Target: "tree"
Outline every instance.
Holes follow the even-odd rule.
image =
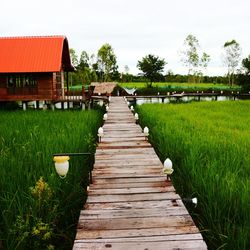
[[[72,48],[69,49],[71,61],[73,66],[76,67],[78,66],[78,60],[77,55],[74,49]]]
[[[236,40],[226,41],[223,47],[224,49],[223,60],[225,65],[227,66],[228,70],[227,77],[228,75],[228,81],[229,85],[233,85],[234,83],[234,77],[237,66],[239,65],[241,53],[241,49],[239,44]]]
[[[242,65],[244,69],[246,74],[249,75],[250,75],[250,54],[248,57],[242,60]]]
[[[202,70],[203,72],[202,68],[203,69],[205,70],[207,67],[210,60],[210,56],[207,53],[203,52],[202,57],[201,56],[199,64],[200,68],[198,72],[198,82],[201,82],[202,78],[203,80],[203,75]]]
[[[126,74],[128,74],[129,73],[129,69],[128,65],[125,65],[124,68]]]
[[[242,65],[244,72],[240,74],[237,75],[237,83],[242,86],[242,90],[244,91],[248,91],[249,93],[250,89],[250,54],[248,57],[243,59],[242,61]]]
[[[138,61],[137,68],[142,71],[144,76],[149,79],[150,83],[149,85],[148,83],[148,87],[152,87],[152,83],[161,77],[162,77],[162,73],[166,64],[165,60],[153,55],[150,54],[144,57],[143,57],[141,61]]]
[[[181,52],[182,56],[181,61],[183,62],[184,66],[188,67],[188,81],[191,82],[196,82],[197,79],[200,80],[203,74],[201,69],[206,69],[210,60],[210,56],[206,53],[204,51],[201,57],[199,54],[199,49],[200,47],[198,39],[194,36],[193,35],[189,34],[184,41],[184,45],[185,49]]]
[[[110,44],[106,43],[98,50],[97,59],[99,72],[101,76],[101,80],[103,81],[107,81],[110,80],[110,75],[116,71],[117,71],[116,58],[114,51]]]
[[[78,67],[78,69],[84,71],[85,68],[89,68],[89,57],[87,52],[86,51],[82,51],[79,62]]]
[[[79,63],[77,67],[77,68],[81,81],[82,84],[88,84],[90,83],[92,79],[91,70],[89,66],[89,57],[87,52],[86,51],[82,51],[80,58]]]

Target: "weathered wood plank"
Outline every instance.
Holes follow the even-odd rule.
[[[169,186],[171,185],[167,183],[169,182],[162,181],[152,182],[142,182],[124,183],[114,183],[98,184],[95,180],[90,186],[90,190],[99,189],[107,189],[124,188],[138,188],[143,187],[141,188],[154,187],[160,187]]]
[[[194,249],[207,249],[202,237],[185,207],[179,196],[172,185],[171,181],[167,180],[162,170],[163,166],[150,144],[146,139],[142,132],[142,128],[135,123],[134,116],[123,99],[119,97],[112,98],[108,115],[108,119],[103,126],[104,130],[104,135],[96,150],[94,169],[92,173],[93,177],[93,183],[89,188],[87,201],[79,217],[78,228],[76,237],[73,249],[105,249],[109,248],[121,250],[134,249],[153,250],[157,249],[161,250]]]
[[[127,160],[125,159],[133,160],[135,159],[139,161],[140,160],[144,160],[146,157],[151,159],[154,160],[159,160],[159,159],[156,155],[150,154],[151,155],[145,154],[134,154],[130,153],[124,154],[117,154],[113,153],[115,154],[100,154],[95,156],[96,162],[100,160],[110,160],[108,161],[117,160]]]
[[[145,139],[145,136],[142,134],[140,134],[137,132],[130,131],[129,133],[118,133],[114,132],[110,133],[105,133],[104,131],[104,137],[102,138],[124,138],[124,139],[137,137],[141,137]]]
[[[123,178],[138,178],[157,177],[161,177],[163,176],[162,172],[156,173],[152,173],[148,172],[148,174],[146,171],[142,173],[138,172],[134,173],[115,173],[117,174],[111,173],[106,173],[108,174],[103,173],[102,175],[96,175],[94,171],[93,173],[93,178],[100,179],[104,179]]]
[[[114,194],[112,195],[119,194],[137,194],[154,193],[173,192],[175,192],[175,190],[173,186],[167,186],[165,187],[151,187],[145,188],[147,187],[139,188],[133,188],[127,187],[129,188],[125,188],[107,189],[109,188],[103,189],[91,189],[88,191],[88,195],[99,195]]]
[[[143,250],[147,249],[148,250],[173,250],[177,249],[182,250],[206,250],[206,244],[201,240],[189,240],[185,241],[173,241],[151,242],[143,242],[137,241],[139,242],[121,243],[104,243],[83,243],[76,241],[75,246],[74,244],[73,250],[81,249],[96,250],[96,249],[100,250],[110,248],[118,250],[126,250],[130,249]]]
[[[185,207],[169,207],[171,208],[161,209],[163,208],[157,209],[153,208],[147,209],[149,208],[139,209],[133,209],[105,210],[82,210],[80,216],[80,220],[89,219],[97,220],[111,218],[109,219],[120,218],[136,218],[153,217],[157,217],[176,216],[187,215],[188,213]]]
[[[162,173],[162,169],[158,168],[160,169],[151,168],[153,169],[147,168],[143,168],[143,167],[140,169],[128,168],[112,169],[99,169],[92,171],[92,176],[97,176],[102,175],[102,177],[105,177],[117,175],[118,178],[118,176],[122,176],[126,177],[128,175],[132,176],[131,175],[135,176],[140,175],[161,175]]]
[[[184,207],[184,205],[180,199],[172,199],[168,200],[142,201],[132,201],[126,202],[128,201],[121,202],[101,203],[86,203],[84,207],[85,209],[94,210],[105,210],[112,209],[110,210],[129,209],[144,209],[145,207],[155,209],[153,208],[157,209],[162,208],[160,209],[165,209],[169,207],[174,207],[172,208],[179,207],[179,206]]]
[[[173,192],[168,192],[164,193],[154,193],[153,195],[151,194],[130,194],[110,195],[102,195],[88,196],[87,201],[89,203],[94,203],[105,202],[103,203],[112,202],[121,202],[140,201],[148,201],[159,200],[166,199],[164,200],[176,199],[180,199],[179,195]]]
[[[104,155],[115,154],[124,155],[132,153],[134,154],[143,155],[147,154],[148,155],[154,155],[156,154],[153,148],[152,147],[143,149],[143,150],[139,148],[135,148],[119,149],[100,149],[99,146],[96,150],[96,155]]]
[[[106,145],[108,144],[104,145],[100,145],[100,148],[103,149],[120,149],[135,148],[148,148],[151,146],[147,144],[141,144],[141,146],[139,142],[137,145]]]
[[[101,141],[101,143],[99,143],[99,147],[101,148],[105,146],[109,146],[112,147],[116,146],[131,147],[135,147],[133,146],[138,147],[138,146],[141,147],[145,147],[143,146],[151,147],[150,143],[148,143],[148,142],[144,140],[145,141],[121,141],[105,142]]]
[[[108,219],[100,219],[96,220],[88,219],[84,218],[84,219],[79,218],[78,227],[78,229],[89,230],[99,230],[97,229],[104,230],[113,230],[128,229],[151,228],[168,227],[172,226],[176,227],[181,226],[194,226],[194,223],[191,218],[190,215],[182,215],[180,216],[157,217],[132,218],[112,218],[112,220]]]
[[[151,165],[132,165],[127,166],[124,164],[120,165],[120,166],[115,164],[112,164],[108,165],[95,165],[94,169],[96,169],[93,171],[103,171],[101,172],[108,171],[118,171],[119,173],[120,169],[122,171],[123,169],[132,170],[148,170],[152,169],[161,171],[162,173],[162,166],[158,165],[153,166]]]
[[[145,237],[140,235],[139,237],[130,237],[114,238],[114,237],[98,239],[81,239],[77,242],[85,243],[92,242],[121,242],[119,243],[128,242],[137,242],[139,241],[144,242],[148,242],[167,241],[174,241],[197,240],[203,240],[203,239],[199,233],[187,233],[185,234],[173,234],[167,235],[155,236],[149,235]]]
[[[160,181],[166,182],[166,178],[165,176],[149,177],[137,177],[131,176],[133,177],[122,178],[104,179],[106,178],[101,179],[95,178],[93,180],[93,184],[115,184],[132,183],[144,183]]]
[[[118,137],[108,137],[106,136],[102,138],[102,142],[116,142],[127,141],[125,142],[134,141],[144,141],[145,139],[146,138],[141,136],[125,137],[126,138]]]
[[[179,235],[190,234],[194,234],[199,232],[198,228],[195,226],[186,226],[182,227],[166,227],[162,228],[132,229],[110,230],[94,230],[88,231],[82,230],[78,230],[76,237],[76,239],[91,239],[110,238],[114,239],[119,238],[142,237],[151,237],[163,235],[176,235],[181,234]]]
[[[117,159],[119,160],[114,159],[110,160],[111,159],[105,160],[107,159],[96,159],[95,163],[95,167],[106,166],[124,166],[124,165],[129,167],[130,166],[156,166],[156,164],[159,168],[163,168],[163,166],[160,160],[156,158],[155,159],[151,159],[151,157],[145,156],[145,158],[143,159],[138,160],[136,159],[128,159],[130,158],[124,159]]]

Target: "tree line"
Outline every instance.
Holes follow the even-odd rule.
[[[186,38],[184,41],[183,48],[180,52],[181,62],[187,69],[187,75],[174,74],[170,69],[166,74],[163,73],[164,69],[167,62],[162,58],[156,55],[149,54],[138,61],[137,66],[141,73],[137,75],[129,74],[129,68],[126,64],[123,72],[118,72],[117,58],[111,45],[107,43],[101,46],[97,53],[89,55],[86,51],[82,51],[79,59],[74,49],[70,49],[70,52],[72,63],[76,70],[70,76],[69,80],[72,85],[87,84],[91,82],[105,82],[110,81],[133,82],[145,81],[148,82],[148,86],[152,86],[152,83],[161,81],[165,82],[169,82],[216,83],[220,83],[232,85],[236,83],[242,85],[248,90],[250,83],[250,55],[242,60],[241,59],[241,48],[239,43],[235,40],[226,41],[223,46],[223,63],[227,68],[227,72],[226,76],[208,76],[204,75],[205,70],[206,70],[211,59],[210,55],[203,51],[202,51],[198,40],[195,36],[190,34]]]

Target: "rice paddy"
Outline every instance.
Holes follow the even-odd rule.
[[[146,104],[137,107],[142,126],[148,126],[150,131],[150,140],[163,162],[168,157],[172,160],[174,169],[173,180],[178,193],[184,198],[191,197],[198,197],[198,207],[189,206],[210,248],[211,249],[232,249],[236,250],[249,249],[250,243],[250,125],[250,101],[238,101],[236,102],[207,102],[183,104]]]
[[[231,86],[225,85],[225,84],[203,83],[178,83],[170,82],[172,83],[166,82],[157,82],[153,83],[151,88],[148,88],[146,82],[128,82],[126,83],[119,83],[120,86],[129,89],[136,88],[137,90],[138,95],[142,94],[157,94],[158,92],[161,94],[166,94],[166,92],[174,92],[172,91],[183,92],[181,91],[189,92],[204,91],[206,92],[213,91],[217,92],[222,91],[240,91],[241,87],[237,85]]]
[[[86,195],[85,191],[88,184],[88,169],[90,161],[87,157],[71,157],[69,173],[65,179],[60,179],[55,170],[53,160],[53,154],[71,152],[95,152],[96,133],[101,121],[102,111],[92,110],[87,112],[73,111],[14,111],[10,112],[0,111],[1,118],[0,129],[0,206],[1,213],[0,222],[0,249],[71,249],[75,234],[75,230],[80,210],[83,206]]]

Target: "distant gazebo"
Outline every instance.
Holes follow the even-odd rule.
[[[68,72],[75,70],[71,63],[69,50],[68,39],[64,36],[40,36],[38,37],[0,37],[0,101],[56,101],[64,98],[64,88],[68,87]]]
[[[94,94],[99,95],[106,95],[110,96],[112,92],[113,92],[117,85],[117,83],[115,82],[92,82],[91,85],[92,86],[94,87]]]

